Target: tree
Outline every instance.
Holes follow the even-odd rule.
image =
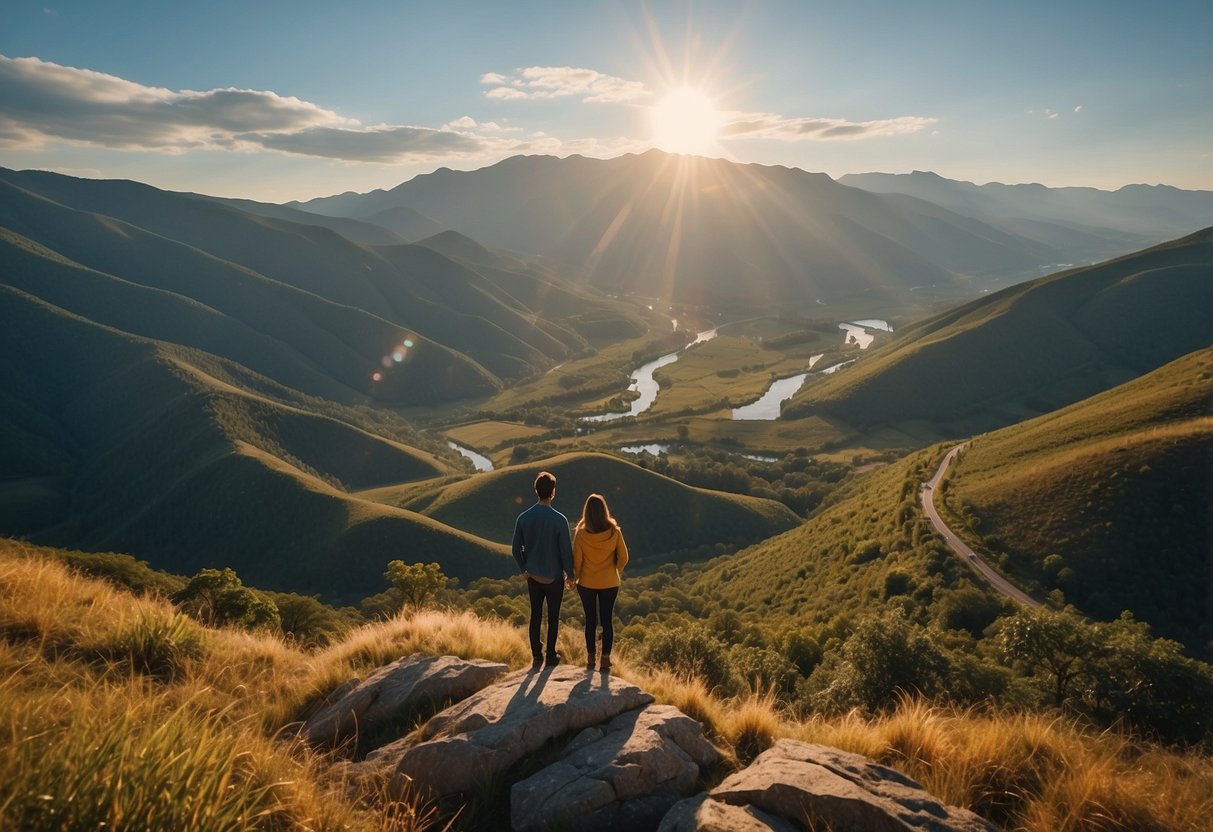
[[[1091,628],[1072,608],[1056,611],[1045,608],[1022,609],[1004,623],[999,637],[998,648],[1003,658],[1018,665],[1029,673],[1044,675],[1049,683],[1055,705],[1060,708],[1065,704],[1080,679],[1090,673],[1089,663],[1097,646]]]
[[[265,596],[278,608],[281,631],[307,643],[326,644],[350,629],[353,624],[361,618],[354,609],[340,611],[320,601],[318,597],[301,595],[294,593],[266,592]]]
[[[230,568],[220,570],[209,568],[201,570],[188,580],[186,586],[172,596],[172,601],[184,610],[208,625],[234,625],[250,629],[279,627],[280,619],[278,609],[272,601],[254,590],[244,586],[235,571]]]
[[[442,572],[439,564],[433,562],[425,564],[418,563],[407,564],[400,560],[392,560],[383,576],[401,593],[404,606],[420,607],[448,585],[448,579]]]
[[[1135,621],[1127,610],[1114,622],[1092,625],[1099,635],[1103,648],[1088,696],[1089,705],[1095,716],[1106,722],[1121,719],[1166,741],[1197,743],[1208,738],[1213,727],[1213,667],[1183,655],[1181,645],[1175,641],[1150,637],[1147,623]]]
[[[949,666],[947,655],[925,630],[907,619],[902,609],[895,607],[880,615],[868,616],[860,622],[841,648],[841,660],[830,667],[823,663],[814,672],[814,681],[824,688],[818,698],[819,705],[828,710],[843,710],[859,705],[876,711],[894,705],[901,693],[919,693],[930,696],[943,691]],[[832,674],[824,680],[822,674]]]

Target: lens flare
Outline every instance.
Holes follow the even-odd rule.
[[[414,340],[410,338],[406,338],[403,342],[403,346],[407,348],[412,348],[415,344]]]
[[[372,374],[372,380],[375,382],[380,382],[383,378],[383,374],[377,371]]]

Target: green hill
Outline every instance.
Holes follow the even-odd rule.
[[[1213,639],[1213,531],[1210,525],[1213,481],[1213,348],[1204,348],[1133,381],[1063,410],[975,439],[956,464],[947,496],[952,508],[974,517],[977,531],[991,541],[989,546],[1010,556],[1009,569],[1046,590],[1058,588],[1085,613],[1110,620],[1126,608],[1153,625],[1158,634],[1177,639],[1199,654]]]
[[[837,619],[848,620],[888,604],[902,604],[922,617],[947,618],[962,596],[974,596],[964,602],[974,608],[974,614],[988,624],[1002,609],[998,598],[930,533],[917,502],[918,485],[927,478],[939,454],[928,449],[846,482],[829,504],[801,526],[707,565],[685,591],[708,598],[708,608],[733,608],[747,620],[819,628]]]
[[[1213,342],[1213,229],[1100,265],[1064,272],[1018,285],[907,327],[894,341],[868,355],[846,371],[812,380],[784,408],[784,416],[794,418],[815,414],[836,417],[852,426],[866,428],[926,421],[944,435],[962,436],[1011,424],[1094,395]]]
[[[0,419],[0,458],[6,463],[0,530],[55,545],[129,552],[175,572],[190,573],[204,566],[230,566],[264,587],[321,594],[330,599],[353,599],[382,590],[385,562],[425,552],[451,575],[463,578],[508,574],[512,567],[502,548],[414,513],[358,500],[343,489],[443,475],[452,469],[437,458],[339,420],[244,392],[207,371],[216,368],[237,375],[250,373],[205,353],[129,335],[85,320],[14,289],[0,286],[0,384],[6,406]]]
[[[796,525],[800,519],[787,508],[773,501],[690,487],[613,456],[596,453],[570,453],[528,464],[512,466],[418,493],[412,489],[402,498],[403,506],[488,540],[510,544],[515,516],[534,502],[533,481],[539,470],[549,470],[557,476],[556,506],[575,524],[587,496],[594,492],[603,494],[625,533],[632,554],[638,563],[688,559],[712,554],[724,546],[742,545],[774,535]]]

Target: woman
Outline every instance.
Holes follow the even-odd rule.
[[[592,494],[586,499],[581,517],[576,526],[573,542],[573,557],[577,588],[585,611],[585,635],[588,658],[587,668],[594,671],[596,662],[596,630],[601,619],[602,630],[602,656],[600,668],[603,672],[610,670],[613,639],[613,610],[620,584],[620,573],[628,562],[628,550],[618,524],[611,516],[604,497],[599,494]]]

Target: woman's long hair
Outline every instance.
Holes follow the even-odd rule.
[[[577,528],[593,533],[604,532],[612,528],[617,528],[618,524],[611,515],[604,497],[596,493],[592,493],[586,499]]]

